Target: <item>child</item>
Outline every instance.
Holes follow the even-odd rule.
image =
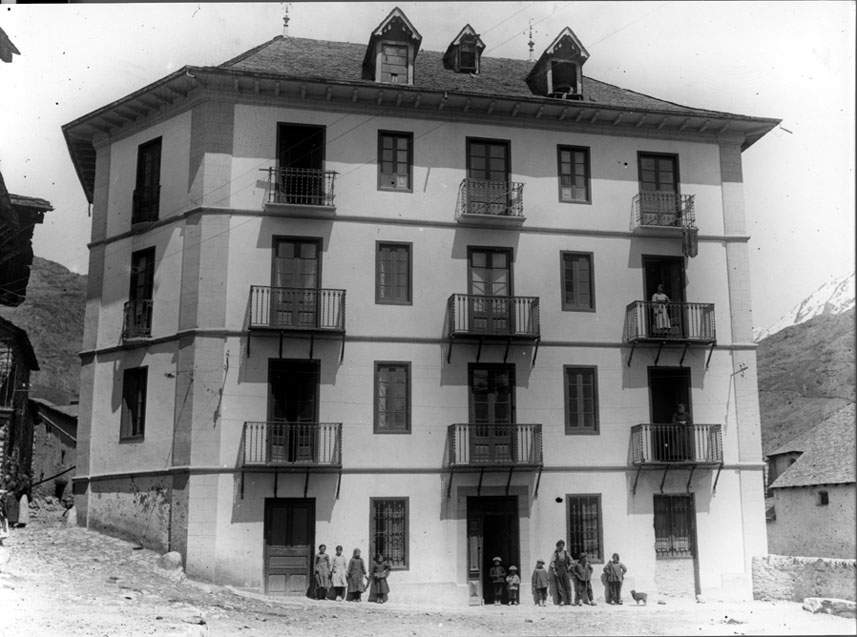
[[[612,560],[605,565],[603,570],[607,578],[607,604],[612,604],[622,605],[621,594],[621,590],[624,574],[628,571],[624,564],[620,562],[619,554],[615,552],[612,556]]]
[[[382,554],[377,553],[371,569],[371,579],[369,601],[374,601],[380,604],[385,603],[388,599],[388,595],[390,590],[387,580],[391,569],[390,565],[384,558]]]
[[[359,548],[353,549],[353,556],[349,562],[347,571],[348,591],[348,597],[349,601],[353,601],[360,602],[362,594],[365,589],[365,580],[367,573],[365,562],[361,556],[361,552]]]
[[[319,551],[315,558],[314,570],[314,574],[316,589],[316,599],[321,600],[326,600],[328,589],[331,585],[330,576],[331,567],[330,556],[326,554],[326,545],[322,544],[319,547]]]
[[[589,562],[586,553],[581,553],[579,560],[574,566],[573,569],[575,580],[577,599],[576,605],[580,606],[582,602],[587,605],[593,606],[597,605],[591,600],[591,577],[593,568]]]
[[[545,563],[544,560],[538,559],[532,577],[532,587],[535,597],[537,605],[544,607],[546,604],[549,582],[549,577],[548,573],[544,567]]]
[[[489,572],[489,577],[491,578],[493,585],[493,601],[494,605],[501,605],[504,585],[505,584],[506,572],[501,563],[502,561],[500,557],[493,557],[493,565]]]
[[[347,564],[345,556],[342,555],[343,547],[339,544],[336,548],[336,554],[332,557],[331,576],[331,583],[334,588],[336,597],[336,601],[342,601],[345,597],[346,588],[348,584],[347,575]]]
[[[508,605],[519,605],[518,597],[521,580],[517,573],[517,567],[512,564],[509,568],[510,573],[506,578],[506,584],[508,596]]]

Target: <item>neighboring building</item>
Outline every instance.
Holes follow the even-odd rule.
[[[535,62],[482,56],[486,42],[467,24],[443,53],[422,50],[420,33],[397,8],[367,37],[368,45],[277,37],[217,67],[186,67],[62,127],[93,213],[77,451],[76,502],[82,524],[183,554],[188,574],[275,594],[304,594],[315,544],[383,552],[392,561],[395,597],[477,603],[488,594],[487,567],[495,554],[526,572],[563,537],[575,553],[585,550],[599,563],[616,551],[632,566],[632,583],[647,591],[751,598],[751,559],[767,552],[741,154],[779,121],[680,106],[594,80],[581,73],[589,54],[568,27]],[[677,402],[686,403],[696,425],[670,425]],[[649,301],[662,283],[670,303]]]
[[[72,491],[68,488],[75,466],[75,460],[78,408],[78,404],[64,405],[55,405],[48,400],[32,398],[30,402],[36,410],[34,421],[32,473],[35,485],[33,489],[34,493],[44,496],[51,496],[61,499]]]
[[[857,472],[855,468],[855,426],[855,407],[852,403],[769,455],[769,464],[776,467],[786,464],[786,468],[778,473],[770,487],[773,494],[773,515],[767,524],[769,548],[771,554],[852,559],[857,559]]]

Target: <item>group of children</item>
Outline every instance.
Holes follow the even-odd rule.
[[[565,548],[564,540],[559,540],[550,561],[549,570],[545,568],[545,560],[538,559],[532,575],[532,587],[535,603],[540,606],[545,606],[552,581],[559,605],[596,605],[591,583],[593,568],[586,553],[581,553],[575,561]],[[502,604],[502,597],[505,588],[509,605],[518,605],[521,580],[514,565],[510,566],[508,575],[503,567],[501,557],[494,557],[489,576],[493,584],[493,604],[498,605]],[[622,605],[621,588],[627,568],[621,561],[618,554],[614,553],[611,560],[605,564],[603,571],[606,583],[606,602],[611,605]],[[574,594],[572,594],[572,580],[574,585]]]
[[[387,581],[390,571],[390,565],[380,553],[376,555],[369,572],[361,555],[360,549],[354,549],[352,557],[347,563],[342,553],[343,546],[337,546],[335,555],[331,557],[326,552],[326,545],[320,544],[318,553],[315,557],[313,577],[313,587],[308,596],[321,600],[331,598],[331,588],[336,601],[353,601],[360,602],[364,591],[369,587],[369,601],[383,603],[387,601],[390,588]]]

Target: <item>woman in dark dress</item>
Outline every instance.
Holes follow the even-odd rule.
[[[348,601],[353,601],[360,602],[362,594],[365,589],[365,579],[367,576],[366,564],[361,555],[360,549],[355,548],[353,552],[353,556],[350,560],[347,569],[347,579]]]
[[[381,604],[387,602],[389,591],[389,586],[387,580],[390,570],[390,566],[379,552],[375,557],[370,574],[371,579],[369,600]]]

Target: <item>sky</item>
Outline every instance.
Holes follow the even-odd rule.
[[[855,2],[823,2],[539,2],[251,3],[0,5],[0,24],[21,53],[11,64],[0,64],[0,167],[10,192],[47,199],[54,207],[34,233],[34,254],[60,263],[81,274],[88,268],[89,209],[60,130],[62,125],[130,93],[186,65],[217,65],[282,33],[284,9],[289,8],[288,36],[367,43],[369,32],[399,5],[423,37],[422,50],[442,51],[465,24],[470,23],[487,45],[483,55],[527,59],[530,23],[536,59],[565,25],[572,29],[590,53],[584,72],[586,76],[687,106],[782,119],[782,124],[743,153],[744,194],[750,244],[751,289],[755,328],[766,328],[828,280],[855,271]]]

